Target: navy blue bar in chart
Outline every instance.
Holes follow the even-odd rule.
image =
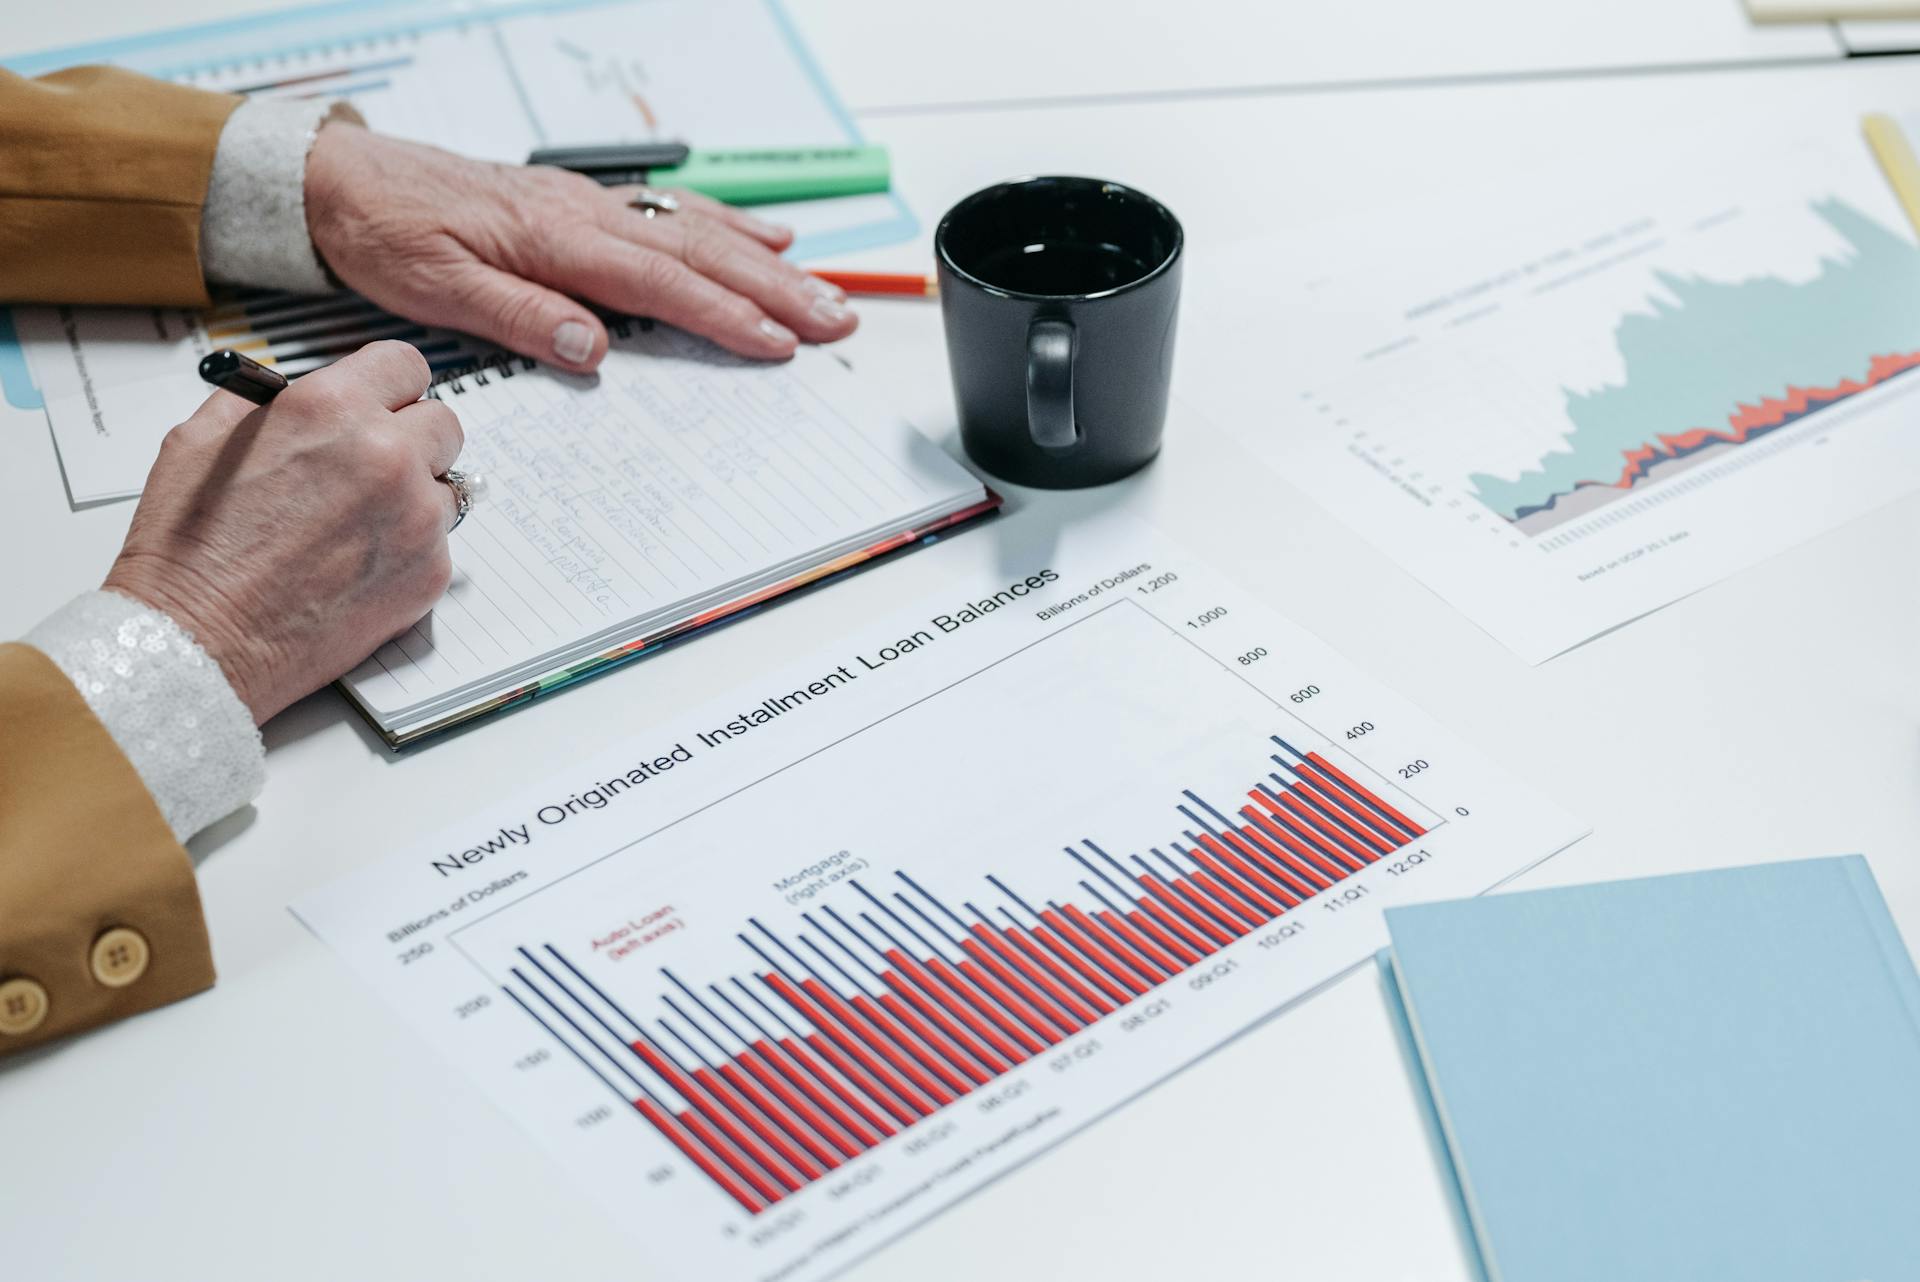
[[[1136,850],[1110,851],[1085,838],[1056,852],[1083,900],[1036,898],[1003,870],[985,873],[976,897],[954,901],[936,896],[910,874],[848,879],[837,903],[819,903],[783,929],[753,917],[740,924],[738,973],[694,978],[662,969],[660,993],[630,1011],[550,944],[522,946],[507,989],[514,1002],[737,1203],[753,1214],[765,1210],[881,1143],[992,1083],[1082,1029],[1172,983],[1223,948],[1308,904],[1316,895],[1420,838],[1428,830],[1318,751],[1302,751],[1276,736],[1258,778],[1237,802],[1223,805],[1187,789],[1172,803],[1170,829]]]

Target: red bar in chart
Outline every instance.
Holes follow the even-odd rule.
[[[987,909],[968,899],[951,906],[903,871],[889,897],[850,877],[842,905],[821,904],[784,936],[751,917],[746,971],[706,985],[705,996],[670,971],[659,972],[679,993],[659,996],[665,1013],[642,1023],[553,946],[521,947],[508,994],[732,1200],[753,1214],[768,1209],[921,1120],[996,1082],[1099,1020],[1170,985],[1214,954],[1425,834],[1422,826],[1319,749],[1303,753],[1276,735],[1270,770],[1230,815],[1186,790],[1179,831],[1122,857],[1091,842],[1062,848],[1085,900],[1026,899],[1000,874],[986,873]]]

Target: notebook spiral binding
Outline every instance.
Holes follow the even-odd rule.
[[[442,399],[442,393],[463,394],[470,387],[487,386],[496,379],[511,379],[519,372],[537,369],[538,361],[502,351],[467,360],[436,372],[432,377],[425,396],[430,399]]]
[[[433,376],[426,394],[428,399],[442,399],[442,390],[457,395],[464,394],[470,387],[488,386],[495,379],[510,379],[520,372],[530,372],[539,366],[535,359],[497,350],[489,354],[464,361],[436,372]],[[608,332],[616,339],[630,338],[635,330],[644,333],[652,331],[656,323],[650,318],[638,317],[621,317],[607,319]]]

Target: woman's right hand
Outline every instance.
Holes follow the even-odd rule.
[[[378,342],[301,379],[263,408],[221,390],[167,435],[133,517],[128,537],[103,586],[165,611],[213,657],[258,725],[297,699],[338,677],[419,620],[447,589],[451,571],[446,535],[456,516],[453,489],[440,479],[463,447],[462,427],[446,404],[420,400],[430,383],[426,360],[408,343]]]

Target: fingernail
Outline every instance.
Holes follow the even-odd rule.
[[[831,282],[820,277],[808,276],[808,286],[814,294],[841,302],[846,301],[847,295],[842,288]]]
[[[819,296],[812,302],[810,309],[810,313],[814,319],[824,324],[836,325],[846,320],[850,313],[849,309],[844,303],[829,296]]]
[[[791,228],[770,222],[748,215],[742,215],[745,221],[754,234],[766,238],[783,238],[792,236]]]
[[[771,319],[762,319],[759,323],[758,329],[768,338],[778,343],[787,344],[797,343],[797,337],[795,333]]]
[[[585,324],[575,321],[566,321],[557,326],[553,334],[552,347],[556,356],[569,363],[577,364],[589,359],[595,343],[592,332]]]

